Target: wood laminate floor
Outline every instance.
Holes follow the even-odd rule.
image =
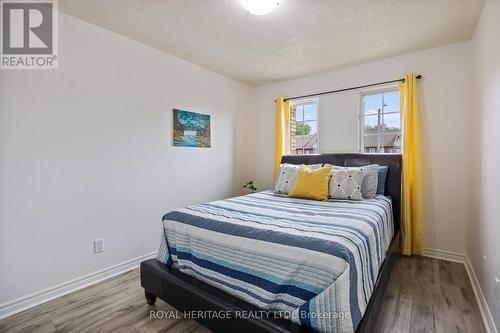
[[[140,285],[138,268],[100,283],[86,288],[38,306],[0,321],[0,332],[119,332],[148,333],[165,332],[169,333],[192,332],[211,332],[193,320],[180,318],[158,319],[150,318],[150,310],[175,310],[159,299],[154,306],[147,306],[144,297],[144,292]],[[479,333],[485,331],[471,285],[466,272],[464,265],[430,258],[399,257],[393,270],[383,304],[380,310],[377,324],[372,332],[468,332]]]

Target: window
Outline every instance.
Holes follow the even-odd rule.
[[[395,90],[362,95],[361,122],[361,152],[370,153],[401,153],[401,130],[400,107],[400,100],[399,91]]]
[[[309,154],[319,154],[318,122],[318,105],[317,101],[309,101],[311,100],[294,103],[290,108],[290,154],[294,155]]]

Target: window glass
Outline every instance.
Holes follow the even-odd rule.
[[[319,154],[318,121],[318,106],[317,102],[312,102],[308,103],[302,103],[290,106],[290,152],[292,155],[303,154]]]
[[[382,103],[382,94],[375,94],[373,95],[366,95],[364,99],[365,111],[365,115],[374,114],[376,115]]]
[[[401,121],[400,110],[399,91],[395,90],[381,93],[367,94],[363,96],[363,108],[361,116],[362,132],[362,151],[366,153],[401,153]]]
[[[299,106],[295,107],[296,109],[296,120],[299,121],[303,121],[304,119],[304,117],[303,106]]]

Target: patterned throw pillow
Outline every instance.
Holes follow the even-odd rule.
[[[364,176],[364,171],[360,168],[338,168],[332,170],[332,173],[330,177],[329,194],[330,198],[335,199],[360,200],[363,200],[363,196],[361,190],[361,188]]]
[[[288,194],[292,189],[296,179],[300,166],[300,165],[289,164],[281,164],[277,174],[275,183],[273,191],[279,194]],[[322,164],[315,164],[311,165],[307,165],[308,168],[314,170],[322,167]]]
[[[375,197],[377,193],[378,177],[378,171],[379,165],[377,164],[368,165],[359,167],[349,167],[333,166],[333,170],[340,170],[359,169],[363,171],[364,175],[362,184],[361,188],[361,192],[364,199],[371,199]]]

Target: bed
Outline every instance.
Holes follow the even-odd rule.
[[[361,332],[369,330],[391,268],[392,258],[398,247],[401,155],[329,154],[306,156],[285,156],[281,162],[299,164],[328,163],[345,166],[358,166],[375,163],[390,166],[386,181],[386,195],[363,201],[330,201],[322,202],[292,198],[267,191],[234,198],[185,207],[168,213],[163,218],[163,235],[157,258],[141,263],[141,283],[146,292],[146,299],[151,305],[158,296],[181,311],[206,311],[197,320],[212,330],[219,332],[232,332],[236,330],[246,332]]]

